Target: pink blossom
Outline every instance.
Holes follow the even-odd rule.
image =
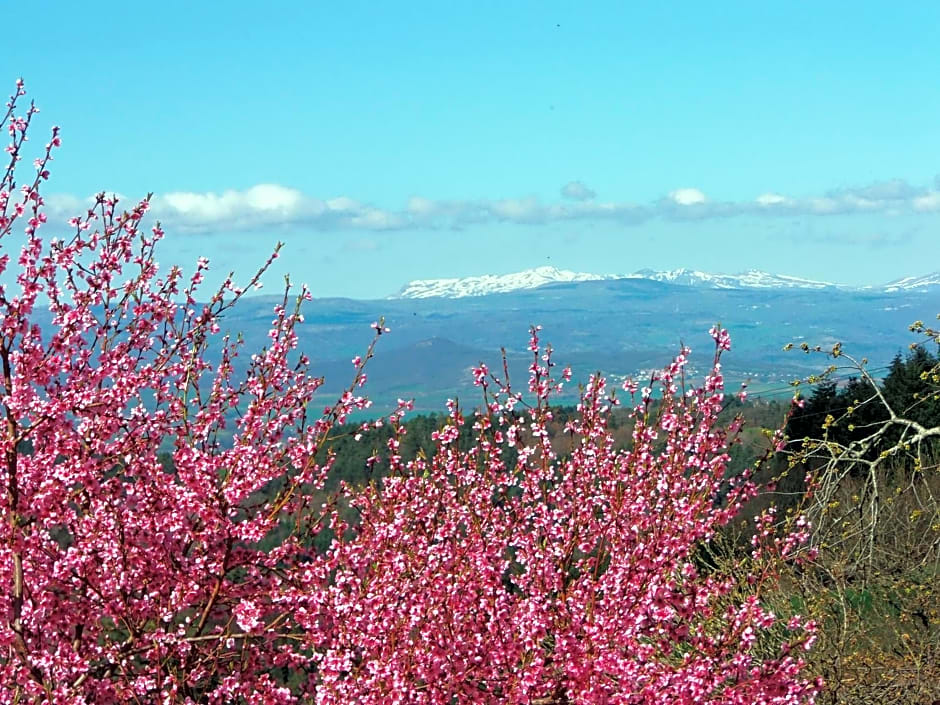
[[[817,689],[796,656],[812,646],[817,625],[771,614],[755,596],[774,574],[761,561],[801,554],[810,526],[777,537],[771,511],[754,523],[755,568],[741,577],[697,570],[690,560],[757,492],[747,474],[728,480],[729,446],[741,425],[721,426],[723,386],[719,357],[731,344],[726,331],[714,328],[715,364],[700,385],[679,396],[672,380],[686,364],[687,350],[653,376],[640,395],[651,402],[633,410],[633,444],[623,448],[608,428],[614,401],[604,378],[591,376],[565,429],[571,452],[556,453],[550,432],[560,383],[571,377],[531,328],[528,397],[480,366],[472,373],[486,399],[476,414],[450,400],[432,449],[408,459],[404,417],[415,406],[409,399],[355,431],[388,428],[388,439],[364,461],[376,477],[355,487],[334,477],[329,441],[342,423],[371,404],[357,388],[386,325],[376,320],[373,339],[339,397],[323,397],[323,381],[300,351],[302,314],[286,301],[272,308],[268,345],[258,352],[219,332],[217,324],[244,292],[227,279],[216,292],[199,293],[204,259],[187,279],[179,266],[160,273],[152,251],[164,232],[143,227],[147,199],[122,214],[103,193],[66,240],[48,244],[40,236],[45,220],[36,214],[23,238],[15,275],[0,295],[4,411],[0,551],[0,703],[319,703],[326,705],[573,702],[600,703],[812,703]],[[31,181],[13,213],[42,212],[39,186]],[[17,146],[0,191],[8,201],[13,191]],[[14,219],[0,220],[0,239],[11,236]],[[40,162],[60,143],[56,128]]]

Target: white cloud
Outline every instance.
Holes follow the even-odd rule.
[[[913,204],[914,210],[922,212],[935,212],[940,211],[940,190],[926,192],[925,194],[914,199]]]
[[[669,197],[674,203],[683,206],[703,204],[707,201],[705,194],[701,190],[694,188],[681,188],[670,192]]]
[[[527,198],[523,199],[505,199],[492,203],[490,207],[493,214],[500,219],[515,221],[529,222],[543,219],[543,215],[541,207],[535,198]]]
[[[535,197],[494,199],[438,200],[413,195],[401,208],[381,208],[345,195],[322,199],[279,184],[259,184],[243,190],[227,190],[223,192],[172,192],[154,197],[151,212],[153,217],[180,231],[209,232],[287,227],[327,231],[351,230],[382,231],[416,228],[433,229],[459,228],[498,222],[533,225],[567,222],[611,221],[631,226],[655,218],[679,220],[701,220],[727,218],[743,215],[795,215],[824,216],[859,213],[940,213],[940,189],[917,188],[897,179],[857,188],[833,190],[824,194],[798,198],[770,190],[745,201],[712,201],[698,188],[686,187],[673,190],[664,197],[647,205],[621,201],[596,201],[582,182],[571,182],[562,187],[562,194],[568,193],[568,200],[544,202]],[[85,211],[94,200],[59,194],[45,197],[50,218],[62,222]],[[125,198],[122,205],[129,207],[133,203]],[[585,197],[575,200],[574,193]]]
[[[389,230],[398,229],[407,226],[408,220],[394,213],[374,208],[365,208],[349,219],[349,225],[357,229],[376,230]]]
[[[290,210],[297,207],[303,198],[302,192],[294,189],[272,184],[261,184],[252,187],[245,191],[244,195],[247,206],[256,210],[266,211],[277,210]]]
[[[431,215],[436,212],[436,204],[429,199],[421,197],[413,197],[408,200],[407,208],[408,212],[420,216]]]
[[[337,197],[326,200],[326,205],[329,210],[339,212],[351,212],[360,208],[360,204],[356,200],[346,197]]]
[[[52,194],[44,197],[45,204],[50,211],[57,214],[69,214],[64,217],[70,217],[79,215],[94,203],[94,199],[87,199],[83,200],[72,195],[66,194]]]
[[[325,230],[347,229],[384,230],[400,228],[407,224],[407,219],[398,213],[371,206],[344,195],[323,200],[309,196],[296,189],[274,184],[260,184],[244,190],[228,190],[220,194],[215,193],[173,192],[154,198],[152,208],[155,217],[165,221],[169,225],[197,231],[258,228],[293,225]]]
[[[763,193],[755,199],[757,203],[762,206],[777,206],[788,203],[789,199],[777,193]]]
[[[291,222],[303,214],[322,212],[323,208],[322,202],[307,197],[301,192],[295,189],[273,184],[259,184],[244,190],[228,190],[222,193],[173,192],[153,197],[152,209],[156,217],[187,227],[196,228],[218,225],[257,224],[273,224],[279,222]]]

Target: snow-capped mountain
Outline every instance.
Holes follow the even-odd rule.
[[[703,286],[722,289],[729,288],[744,288],[775,289],[785,288],[820,289],[838,286],[836,284],[785,275],[778,275],[756,270],[749,270],[743,273],[731,275],[727,274],[715,274],[682,268],[669,271],[639,270],[628,278],[639,278],[690,286]]]
[[[906,277],[890,282],[883,287],[883,291],[890,292],[909,291],[923,289],[930,287],[940,287],[940,271],[917,277]]]
[[[776,275],[754,270],[735,275],[713,274],[684,268],[668,271],[640,270],[632,274],[600,274],[576,272],[558,269],[549,265],[505,275],[487,275],[458,278],[414,280],[405,285],[393,298],[426,298],[433,297],[460,298],[536,288],[552,282],[572,282],[623,279],[645,279],[681,285],[720,289],[757,288],[765,289],[778,288],[822,289],[837,286],[830,283],[783,275]]]
[[[813,290],[874,291],[893,293],[909,291],[933,291],[940,288],[940,272],[916,277],[907,277],[879,286],[856,287],[786,275],[773,274],[758,270],[751,270],[736,274],[717,274],[683,268],[666,271],[643,269],[631,274],[599,274],[576,272],[543,266],[531,270],[503,275],[486,275],[461,278],[414,280],[405,285],[393,298],[426,298],[433,297],[460,298],[536,288],[554,282],[576,282],[625,279],[643,279],[684,286],[713,289],[760,289],[767,290],[796,289]]]
[[[393,298],[424,298],[435,297],[458,298],[508,292],[514,290],[535,288],[551,282],[567,282],[601,280],[621,278],[617,275],[602,275],[561,270],[550,266],[543,266],[521,272],[503,275],[486,275],[461,278],[414,280],[405,285]]]

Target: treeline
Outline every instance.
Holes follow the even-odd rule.
[[[776,599],[820,620],[819,639],[810,655],[813,668],[827,683],[817,702],[829,704],[931,704],[940,700],[940,461],[940,360],[932,343],[896,357],[882,380],[874,380],[861,363],[856,368],[857,376],[841,386],[831,379],[823,379],[794,412],[787,425],[788,445],[773,467],[783,478],[774,499],[778,506],[788,506],[811,521],[813,543],[819,554],[811,564],[792,568],[783,583],[789,585]],[[811,473],[809,487],[803,481]]]
[[[898,353],[876,391],[868,381],[855,376],[840,386],[837,379],[825,379],[817,383],[807,396],[797,395],[800,405],[792,405],[790,400],[753,398],[743,401],[730,394],[722,416],[728,422],[739,416],[744,420],[743,430],[730,450],[729,474],[737,474],[768,454],[770,434],[786,423],[785,432],[792,448],[807,440],[818,440],[825,434],[829,440],[846,446],[864,437],[888,419],[888,413],[883,404],[873,402],[879,392],[892,408],[926,427],[940,425],[940,397],[931,393],[939,384],[938,357],[919,345],[904,356]],[[388,473],[388,444],[394,433],[391,423],[365,424],[359,422],[335,426],[322,449],[323,456],[335,455],[325,490],[333,491],[341,481],[358,487]],[[405,418],[397,452],[406,462],[420,456],[431,457],[436,450],[432,435],[447,423],[447,415],[431,413]],[[578,414],[575,406],[560,406],[552,409],[552,419],[547,425],[555,452],[564,455],[568,449],[563,427]],[[610,412],[609,427],[619,447],[628,447],[632,441],[632,409],[626,404]],[[900,430],[884,433],[879,445],[865,452],[874,454],[896,442],[900,434]],[[460,428],[459,444],[466,450],[473,445],[472,423]],[[802,479],[790,472],[790,490],[800,487]],[[172,468],[172,458],[167,453],[161,457],[167,470]],[[782,458],[762,474],[780,470]],[[511,463],[513,455],[510,448],[505,459]],[[651,413],[657,411],[655,401]]]
[[[787,424],[787,434],[793,441],[820,438],[820,431],[826,431],[828,440],[846,446],[859,442],[889,420],[888,406],[898,414],[925,427],[940,425],[940,398],[933,392],[940,383],[940,374],[937,369],[939,357],[922,346],[916,346],[904,357],[899,353],[891,363],[887,374],[877,389],[863,377],[854,377],[841,387],[833,378],[818,383],[801,408],[797,408]],[[869,458],[893,445],[901,438],[901,428],[887,430],[873,446],[864,450]]]
[[[825,379],[817,383],[800,404],[792,407],[790,400],[760,399],[741,401],[730,394],[724,413],[727,422],[740,415],[744,420],[744,429],[737,443],[730,450],[729,473],[737,473],[765,455],[769,446],[768,434],[786,422],[785,433],[792,445],[807,439],[820,439],[825,432],[829,440],[846,446],[865,437],[889,418],[887,410],[875,397],[880,393],[891,408],[926,427],[940,426],[940,398],[932,392],[940,383],[937,370],[938,356],[918,345],[905,356],[897,354],[877,389],[862,377],[854,377],[840,385],[837,379]],[[337,454],[329,481],[332,488],[341,481],[359,485],[387,472],[387,444],[393,433],[389,424],[363,431],[362,424],[347,424],[337,428],[323,450]],[[435,445],[431,435],[447,422],[444,414],[417,415],[404,421],[405,432],[398,452],[406,461],[422,455],[433,455]],[[564,426],[577,414],[574,406],[565,406],[552,409],[553,419],[547,426],[557,453],[565,453]],[[612,411],[610,426],[618,445],[629,446],[632,432],[631,409],[625,406]],[[878,445],[865,451],[872,455],[897,442],[901,430],[885,432]],[[470,425],[461,428],[461,442],[466,449],[473,443]],[[371,466],[367,459],[374,456],[380,459]]]

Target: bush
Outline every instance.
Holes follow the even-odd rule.
[[[777,617],[760,601],[782,559],[797,560],[807,530],[773,540],[770,514],[760,518],[753,567],[738,585],[728,574],[696,568],[695,554],[756,490],[746,477],[726,480],[727,449],[737,431],[717,424],[724,394],[718,358],[730,345],[726,331],[715,329],[715,366],[702,387],[682,393],[685,350],[656,377],[665,398],[651,414],[652,389],[634,390],[633,447],[616,451],[607,425],[613,400],[602,378],[591,378],[567,431],[572,439],[570,456],[558,458],[549,443],[550,401],[562,383],[553,379],[551,356],[533,329],[531,379],[525,396],[481,367],[475,373],[486,403],[471,415],[452,404],[431,456],[404,463],[399,452],[407,403],[391,414],[386,477],[361,487],[340,483],[333,493],[325,490],[334,458],[321,452],[334,428],[369,403],[356,393],[373,347],[356,364],[350,388],[320,415],[314,414],[321,383],[297,349],[301,294],[275,307],[269,346],[251,356],[244,375],[234,372],[242,344],[221,330],[220,319],[244,292],[229,280],[199,304],[205,259],[187,279],[177,266],[161,276],[152,254],[164,231],[142,229],[147,200],[122,213],[115,198],[99,195],[93,207],[70,222],[70,236],[45,242],[38,235],[46,220],[40,190],[52,152],[60,143],[57,131],[36,163],[36,176],[17,191],[14,176],[34,108],[16,117],[21,82],[2,123],[11,132],[11,165],[0,185],[0,237],[8,240],[15,226],[26,225],[14,284],[0,291],[0,340],[2,432],[0,574],[0,702],[321,703],[795,703],[812,701],[817,685],[801,675],[814,626],[798,616]],[[43,307],[52,319],[44,328],[37,324]],[[472,442],[456,442],[469,424]]]

